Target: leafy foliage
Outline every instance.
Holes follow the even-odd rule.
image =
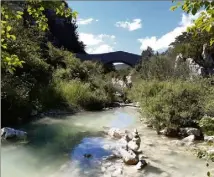
[[[72,41],[71,49],[74,53],[83,52],[84,48],[79,41],[77,29],[71,22],[71,17],[74,21],[73,15],[68,17],[68,12],[59,13],[63,8],[68,9],[66,4],[61,7],[62,1],[51,2],[45,1],[30,1],[14,2],[2,2],[5,11],[6,21],[4,28],[7,35],[10,35],[10,38],[5,38],[6,48],[2,49],[2,73],[1,88],[2,92],[1,96],[2,106],[2,126],[15,125],[31,120],[29,118],[34,111],[41,112],[50,109],[66,109],[73,110],[77,108],[92,109],[101,109],[114,99],[113,90],[110,80],[105,74],[102,64],[88,61],[82,62],[78,59],[76,59],[74,54],[67,50],[62,41],[60,45],[56,45],[50,37],[55,38],[53,31],[55,28],[48,23],[52,20],[63,19],[63,25],[68,24],[71,36],[67,33],[67,38]],[[6,61],[7,57],[22,63],[22,67],[15,65],[13,61]],[[17,15],[17,9],[24,13],[18,13],[17,18],[7,18],[7,14]],[[54,10],[55,15],[51,17],[47,15],[47,9]],[[50,30],[46,28],[47,23]],[[59,14],[56,15],[56,10]],[[44,20],[45,17],[49,20]]]
[[[211,34],[205,31],[203,32],[198,32],[197,36],[196,36],[191,32],[184,32],[180,35],[176,37],[174,42],[170,44],[173,48],[174,52],[177,54],[182,53],[183,57],[186,58],[193,58],[195,62],[204,67],[205,68],[210,67],[204,60],[201,54],[202,54],[203,50],[203,45],[208,41],[210,40],[212,36]],[[214,45],[208,47],[208,50],[210,54],[213,54]]]
[[[189,32],[193,32],[196,37],[199,31],[200,32],[207,32],[211,34],[212,36],[210,40],[210,44],[211,46],[214,42],[214,3],[213,1],[205,0],[197,1],[199,0],[186,0],[183,2],[178,2],[176,6],[171,7],[172,12],[173,11],[178,8],[181,7],[182,10],[187,13],[190,14],[194,15],[202,9],[203,9],[200,14],[198,18],[194,21],[194,26],[189,27],[188,30]]]
[[[198,119],[200,119],[203,114],[202,101],[203,90],[201,85],[194,85],[188,81],[189,82],[177,80],[173,81],[157,81],[159,80],[143,81],[143,80],[133,85],[132,93],[130,93],[130,97],[141,103],[142,110],[146,114],[148,119],[153,123],[158,130],[165,127],[183,127],[188,126]]]
[[[200,126],[207,135],[214,135],[214,119],[213,118],[208,116],[204,116],[199,122],[199,124]]]
[[[172,78],[185,78],[188,76],[189,72],[188,67],[184,64],[179,65],[176,69],[175,66],[175,59],[166,55],[160,55],[158,56],[154,56],[147,59],[142,60],[142,62],[137,66],[136,67],[136,71],[135,73],[142,79],[155,79],[164,80]]]
[[[23,62],[19,57],[13,53],[9,53],[8,50],[11,51],[11,50],[8,45],[9,40],[16,40],[16,35],[12,34],[13,29],[11,23],[18,20],[22,19],[25,9],[22,10],[24,11],[17,11],[12,7],[10,2],[3,2],[2,4],[1,13],[2,17],[1,22],[1,39],[2,47],[1,45],[2,53],[2,63],[3,65],[6,69],[7,70],[12,73],[14,72],[16,67],[22,67]],[[37,0],[30,0],[24,2],[27,9],[26,10],[28,14],[32,17],[36,25],[40,30],[44,31],[48,30],[48,24],[47,22],[48,20],[44,14],[45,9],[51,9],[55,11],[57,15],[58,14],[67,18],[70,17],[76,17],[77,13],[76,12],[72,12],[71,9],[66,7],[64,2],[61,1],[49,2]]]

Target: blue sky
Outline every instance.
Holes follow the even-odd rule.
[[[183,14],[183,12],[179,9],[173,12],[168,9],[173,5],[171,1],[67,1],[70,7],[79,13],[77,21],[78,25],[78,31],[80,35],[80,39],[87,45],[87,53],[102,53],[116,51],[124,51],[132,53],[139,54],[148,46],[152,47],[156,51],[162,51],[166,50],[168,46],[175,38],[177,36],[187,29],[185,28],[192,24],[192,20],[199,14],[195,16]]]

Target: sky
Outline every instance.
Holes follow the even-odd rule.
[[[192,25],[192,21],[199,15],[197,14],[194,16],[185,14],[179,9],[175,10],[174,12],[170,11],[170,7],[174,5],[171,0],[166,1],[67,1],[70,8],[78,12],[78,16],[77,21],[80,40],[86,44],[86,52],[90,54],[106,53],[116,51],[123,51],[136,54],[139,54],[149,46],[153,48],[153,50],[161,52],[166,50],[170,43],[174,41],[175,37],[185,31],[188,26]]]

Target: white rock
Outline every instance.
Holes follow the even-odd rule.
[[[126,149],[128,145],[128,141],[127,141],[126,137],[121,138],[118,142],[118,147],[120,147]]]
[[[136,152],[137,150],[138,152],[139,146],[140,148],[139,143],[138,145],[135,141],[131,140],[128,144],[128,148]]]
[[[167,133],[167,128],[165,128],[160,131],[158,132],[162,135],[166,135]]]
[[[186,142],[184,143],[190,142],[194,142],[195,138],[195,135],[189,135],[189,136],[183,139],[182,138],[182,142]]]
[[[128,151],[124,149],[121,148],[120,151],[120,153],[124,162],[129,165],[136,165],[138,162],[139,161],[136,154],[131,150],[128,150]]]
[[[204,139],[204,141],[209,142],[213,142],[214,144],[214,136],[205,136]]]
[[[1,131],[1,137],[6,138],[4,139],[11,138],[15,138],[13,137],[20,138],[26,138],[27,134],[26,132],[18,130],[12,129],[14,128],[4,127],[6,128],[2,128]]]
[[[101,169],[102,172],[105,172],[106,170],[106,168],[102,166]]]
[[[146,166],[147,164],[145,160],[140,160],[135,167],[137,170],[140,170]]]
[[[108,135],[109,135],[113,138],[119,139],[122,138],[123,134],[120,130],[121,129],[116,128],[112,128],[108,131]]]
[[[214,155],[214,149],[209,149],[207,152],[208,155]]]
[[[138,102],[137,101],[135,105],[137,106],[135,107],[140,107],[140,103]]]
[[[195,128],[186,128],[187,134],[190,135],[200,136],[201,133],[199,129]]]

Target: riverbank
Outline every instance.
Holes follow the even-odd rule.
[[[101,165],[104,150],[102,142],[115,143],[105,138],[102,134],[103,126],[114,127],[131,131],[136,127],[141,138],[141,145],[143,153],[148,164],[142,171],[138,171],[132,166],[128,166],[122,165],[123,172],[121,176],[131,176],[135,177],[144,175],[150,177],[170,176],[183,177],[198,177],[205,176],[207,171],[213,168],[213,163],[207,169],[205,160],[200,160],[189,151],[187,151],[187,147],[175,145],[172,139],[157,135],[155,131],[147,127],[141,121],[141,116],[137,109],[133,107],[122,107],[100,112],[83,112],[68,116],[53,117],[49,116],[39,120],[34,121],[29,124],[22,127],[22,130],[28,131],[29,137],[28,142],[24,143],[19,142],[15,143],[2,144],[2,176],[7,177],[15,176],[20,177],[30,176],[34,177],[43,176],[53,177],[54,175],[59,177],[74,176],[90,176],[90,174],[100,176],[104,176],[104,172],[102,172]],[[110,162],[112,169],[121,163],[119,160]],[[84,153],[92,153],[94,158],[85,159],[83,156]],[[95,166],[91,165],[95,161],[99,163]],[[73,163],[76,159],[78,163]]]

